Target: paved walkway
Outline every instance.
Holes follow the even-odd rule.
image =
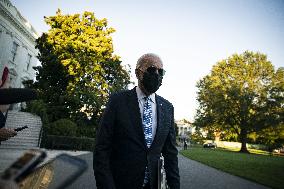
[[[268,189],[268,187],[258,184],[236,176],[231,175],[200,163],[189,159],[179,154],[179,166],[181,178],[181,189],[238,189]]]
[[[207,166],[192,160],[188,159],[181,155],[179,155],[179,164],[181,179],[181,189],[269,189],[266,187],[258,184],[241,178],[236,176],[231,175],[218,170]],[[95,180],[93,175],[92,160],[92,153],[91,153],[78,156],[88,162],[89,168],[85,173],[72,184],[68,189],[76,189],[79,187],[86,189],[92,188],[95,189]]]
[[[181,189],[269,189],[266,187],[261,185],[241,178],[236,176],[231,175],[210,167],[195,161],[188,159],[181,155],[179,155],[179,164],[181,179]],[[89,189],[95,189],[95,181],[93,173],[93,154],[89,152],[71,151],[61,151],[53,150],[48,152],[48,159],[50,159],[61,153],[67,153],[79,157],[87,162],[89,166],[88,170],[71,185],[68,189],[76,189],[80,188]],[[6,148],[5,154],[4,151],[0,150],[0,159],[1,167],[7,166],[7,162],[20,156],[23,151],[21,150],[15,151],[15,149],[12,149],[8,152]]]

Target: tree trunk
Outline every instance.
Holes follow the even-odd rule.
[[[246,127],[242,128],[241,129],[240,134],[241,148],[239,152],[245,153],[249,153],[249,151],[248,151],[246,146],[247,142],[247,131]]]

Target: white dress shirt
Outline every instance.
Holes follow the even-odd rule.
[[[153,141],[156,133],[157,123],[157,109],[155,97],[155,93],[153,93],[148,97],[150,97],[150,101],[152,109],[152,135]],[[145,99],[146,96],[139,87],[138,85],[136,88],[136,91],[138,100],[142,123],[143,123],[143,111],[144,105],[146,100]]]

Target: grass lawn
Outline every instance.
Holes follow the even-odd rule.
[[[184,156],[220,170],[248,179],[273,188],[282,189],[284,188],[284,157],[279,157],[266,155],[246,154],[230,151],[222,149],[208,149],[192,147],[187,150],[182,150],[180,153]]]

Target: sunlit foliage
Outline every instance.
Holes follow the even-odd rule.
[[[284,69],[280,67],[277,71],[269,60],[267,60],[267,55],[247,51],[242,54],[235,54],[226,59],[220,61],[212,68],[211,73],[204,77],[197,83],[198,93],[197,99],[199,103],[195,124],[200,127],[211,127],[224,132],[233,133],[237,134],[239,139],[242,143],[241,152],[247,152],[246,145],[248,133],[259,131],[265,128],[272,127],[276,127],[283,123],[284,117]]]
[[[63,15],[59,9],[54,16],[45,17],[45,21],[51,28],[36,40],[36,47],[39,51],[38,58],[42,65],[37,67],[36,82],[30,83],[30,87],[40,90],[40,97],[48,106],[48,113],[50,122],[63,118],[70,118],[78,124],[84,124],[90,120],[97,121],[107,100],[110,93],[119,90],[126,89],[130,81],[129,67],[122,66],[119,56],[114,54],[113,43],[111,35],[115,30],[107,25],[107,19],[99,19],[91,12],[84,12],[83,14]]]

